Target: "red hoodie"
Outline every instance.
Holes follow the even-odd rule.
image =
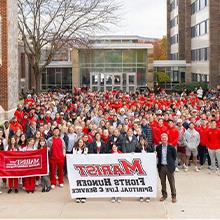
[[[211,127],[208,131],[207,140],[208,138],[208,144],[207,144],[209,149],[212,150],[216,150],[220,149],[220,130],[219,128],[211,129]]]
[[[14,114],[14,115],[17,119],[20,124],[24,116],[24,112],[20,110],[16,110]]]
[[[159,145],[159,144],[161,141],[161,134],[166,133],[167,133],[167,127],[165,126],[159,127],[160,126],[156,127],[152,127],[153,129],[153,142],[155,145]]]
[[[177,128],[175,127],[168,127],[167,133],[168,135],[168,143],[175,147],[177,146],[178,141],[179,137],[179,133]]]
[[[201,126],[197,128],[198,133],[199,131],[200,137],[200,145],[203,146],[207,146],[208,142],[208,129],[209,131],[208,127],[203,127]]]

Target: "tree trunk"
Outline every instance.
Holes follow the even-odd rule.
[[[33,67],[33,71],[35,82],[35,92],[38,93],[41,91],[41,75],[40,70],[38,66],[39,65],[34,65]]]

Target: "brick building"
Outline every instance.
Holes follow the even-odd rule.
[[[167,24],[168,52],[169,59],[174,60],[185,60],[190,66],[187,70],[187,81],[200,82],[209,82],[211,87],[217,87],[220,83],[220,33],[220,0],[167,0]]]
[[[13,111],[16,107],[18,100],[18,46],[18,42],[17,35],[18,37],[17,16],[17,4],[14,4],[14,0],[1,0],[0,3],[0,119],[9,116]]]

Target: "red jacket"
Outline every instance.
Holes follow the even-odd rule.
[[[203,127],[201,126],[197,128],[198,133],[199,131],[200,137],[200,145],[203,146],[207,146],[208,142],[208,129],[209,131],[208,127]]]
[[[17,131],[17,130],[21,129],[19,130],[23,131],[23,129],[20,123],[18,122],[12,122],[10,125],[10,129],[13,130],[14,133],[18,132]]]
[[[220,149],[220,130],[219,128],[213,129],[210,128],[208,131],[208,137],[207,135],[208,143],[208,145],[207,143],[209,149],[214,150]]]
[[[16,110],[14,114],[14,115],[17,119],[20,124],[24,116],[24,112],[20,110]]]
[[[177,128],[175,127],[171,127],[173,128],[168,127],[167,134],[168,132],[168,143],[175,147],[177,146],[178,141],[179,137],[179,133]]]
[[[161,141],[161,134],[166,133],[167,133],[167,127],[165,126],[159,127],[159,126],[157,127],[153,127],[153,142],[155,145],[159,145],[159,144]]]

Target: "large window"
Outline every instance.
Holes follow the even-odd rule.
[[[201,49],[196,49],[191,51],[192,55],[192,61],[207,61],[209,59],[209,55],[208,52],[209,54],[209,49],[207,48],[199,48]]]
[[[173,0],[171,3],[171,11],[173,11],[178,5],[178,0]]]
[[[177,16],[171,20],[170,23],[170,27],[172,28],[178,25],[178,16]]]
[[[68,90],[72,88],[72,68],[47,68],[42,74],[41,86],[42,90],[45,90],[57,88],[61,88],[67,90]]]
[[[205,8],[208,4],[208,0],[197,0],[191,4],[191,13],[192,15],[201,10]]]
[[[209,82],[209,76],[207,74],[193,73],[192,74],[192,82]]]
[[[179,39],[178,38],[178,34],[175,35],[170,38],[170,44],[172,45],[178,43]]]
[[[193,38],[199,36],[201,36],[207,34],[209,31],[209,20],[206,20],[196,25],[191,28],[191,37]]]

